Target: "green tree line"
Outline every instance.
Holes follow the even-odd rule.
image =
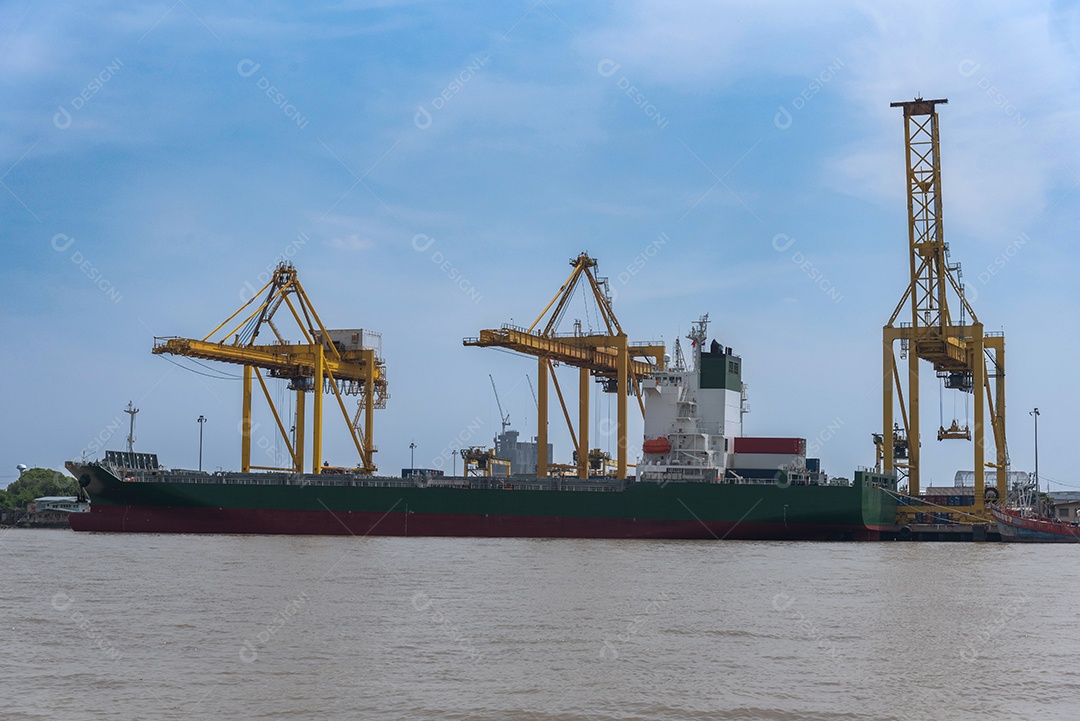
[[[19,479],[11,483],[6,490],[0,490],[0,508],[24,508],[27,502],[43,496],[77,496],[80,490],[77,481],[69,475],[55,470],[42,468],[31,468],[22,473]]]

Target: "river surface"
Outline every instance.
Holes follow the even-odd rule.
[[[723,542],[81,534],[59,530],[8,530],[0,535],[2,652],[0,656],[0,719],[36,719],[451,719],[556,721],[626,719],[812,720],[853,719],[1076,719],[1080,713],[1080,546],[979,544]]]

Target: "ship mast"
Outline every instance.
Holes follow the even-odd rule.
[[[694,349],[693,357],[694,361],[694,365],[693,370],[699,371],[701,367],[701,354],[707,338],[707,328],[709,320],[708,314],[705,314],[696,321],[687,337],[691,342]]]
[[[133,402],[129,401],[128,407],[123,411],[130,416],[130,423],[129,434],[127,440],[127,451],[129,455],[129,463],[133,463],[134,453],[133,446],[135,438],[135,417],[139,410],[133,406]]]
[[[687,370],[684,356],[681,344],[681,339],[676,336],[675,345],[675,360],[672,370],[677,371],[685,371]]]

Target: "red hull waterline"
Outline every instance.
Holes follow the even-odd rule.
[[[305,511],[171,507],[99,506],[86,513],[70,514],[70,525],[75,531],[180,533],[394,536],[574,538],[639,539],[828,540],[880,540],[883,529],[837,525],[764,523],[711,522],[642,519],[414,513],[399,512]]]

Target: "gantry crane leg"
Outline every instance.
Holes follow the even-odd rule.
[[[1003,337],[987,338],[987,343],[993,348],[995,363],[995,410],[993,418],[996,450],[996,484],[999,502],[1004,502],[1007,496],[1007,455],[1005,417],[1005,350]]]
[[[316,346],[314,374],[314,398],[313,419],[312,474],[321,474],[322,456],[322,434],[324,369],[324,352],[323,345]]]
[[[588,478],[589,472],[589,411],[590,371],[586,368],[579,368],[579,394],[578,467],[578,477],[584,479]]]
[[[364,451],[362,463],[365,468],[374,469],[374,442],[373,438],[375,397],[375,381],[374,377],[375,365],[374,350],[365,354],[367,371],[365,401],[365,423],[363,431]]]
[[[549,384],[548,369],[548,359],[543,356],[538,356],[538,423],[537,440],[538,446],[537,477],[546,478],[548,474],[548,388]]]
[[[629,357],[628,340],[626,334],[621,333],[616,336],[617,366],[617,409],[618,417],[617,422],[618,432],[617,476],[620,480],[626,478],[628,462],[628,396],[629,392],[628,381],[628,365]]]
[[[241,462],[242,472],[247,473],[251,471],[251,412],[253,367],[246,364],[243,368],[243,378],[241,436],[242,445],[241,450]]]
[[[985,508],[985,433],[984,420],[985,410],[984,381],[985,365],[983,324],[975,322],[972,326],[973,338],[969,341],[970,365],[973,375],[974,435],[974,504],[977,512],[982,512]]]
[[[883,332],[883,402],[882,441],[882,472],[888,474],[894,472],[893,411],[893,379],[896,371],[895,366],[895,358],[893,349],[894,341],[887,326]]]
[[[296,391],[296,416],[295,423],[296,427],[295,436],[295,463],[294,467],[296,473],[304,473],[305,425],[305,400],[306,394],[305,389],[301,388]]]
[[[907,434],[908,444],[909,494],[913,496],[918,496],[921,488],[921,444],[920,417],[919,358],[915,349],[916,341],[911,337],[908,353],[908,430]]]

